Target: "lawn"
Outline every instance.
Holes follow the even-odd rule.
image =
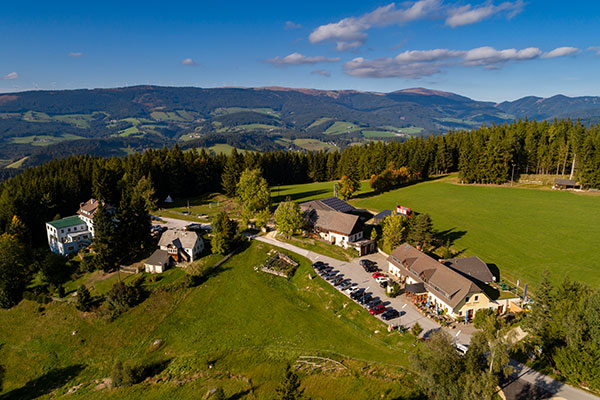
[[[360,133],[362,133],[363,137],[370,138],[382,138],[397,137],[399,133],[392,131],[384,131],[368,130],[364,130]]]
[[[355,206],[376,211],[391,209],[398,204],[409,207],[419,212],[430,213],[437,231],[447,231],[449,236],[455,237],[453,248],[462,251],[462,256],[478,256],[485,262],[497,265],[503,278],[507,278],[513,282],[517,280],[535,286],[540,282],[542,273],[545,269],[552,271],[555,283],[567,275],[573,279],[583,281],[595,287],[600,286],[600,260],[597,256],[597,248],[600,243],[600,196],[543,190],[491,186],[462,185],[453,183],[446,178],[417,184],[375,196],[363,197],[350,202]],[[313,190],[309,185],[305,191]],[[294,191],[300,192],[301,188],[297,187]]]
[[[25,301],[10,310],[0,310],[0,358],[6,370],[4,398],[50,398],[121,399],[200,398],[211,388],[222,386],[229,398],[271,398],[281,378],[284,364],[298,361],[300,356],[324,356],[343,361],[349,370],[326,372],[299,373],[308,397],[328,399],[347,398],[367,399],[380,398],[416,398],[412,375],[407,370],[413,339],[386,331],[383,324],[319,278],[308,279],[312,271],[309,260],[290,254],[301,266],[290,280],[255,271],[254,267],[266,260],[270,245],[254,242],[241,253],[228,260],[199,287],[155,292],[140,305],[110,322],[95,315],[78,312],[68,303],[49,303],[42,312],[33,302]],[[163,364],[157,369],[158,377],[127,388],[93,390],[108,375],[116,359],[128,364]]]
[[[274,186],[270,187],[272,199],[272,203],[276,206],[280,202],[285,200],[288,196],[293,200],[297,202],[305,202],[325,197],[329,197],[333,196],[333,187],[335,182],[317,182],[307,184]],[[356,194],[365,193],[371,190],[368,182],[361,182],[361,190]]]
[[[167,205],[163,208],[153,212],[153,215],[182,219],[198,222],[206,222],[211,218],[215,217],[220,211],[227,211],[230,216],[235,217],[240,217],[241,208],[237,200],[228,197],[218,193],[211,194],[195,198],[185,199],[173,199],[174,203]],[[199,217],[206,214],[206,218]]]
[[[277,239],[281,241],[289,243],[298,247],[342,261],[350,261],[357,257],[358,255],[357,251],[350,249],[346,250],[339,246],[332,245],[322,241],[310,238],[303,238],[300,236],[294,236],[290,238],[284,238],[283,236],[279,235]]]
[[[62,134],[58,136],[40,135],[28,136],[14,137],[10,138],[11,143],[26,144],[30,144],[34,146],[46,146],[60,142],[64,141],[71,140],[83,139],[83,137],[71,134]]]
[[[317,139],[295,139],[294,142],[295,145],[309,151],[333,151],[339,149],[335,145],[324,142]]]

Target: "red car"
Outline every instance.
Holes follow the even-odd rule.
[[[377,278],[381,277],[385,277],[385,274],[384,274],[380,272],[377,272],[372,274],[372,278],[376,279]]]
[[[383,313],[386,311],[386,307],[382,304],[380,304],[368,310],[371,315],[378,315]]]

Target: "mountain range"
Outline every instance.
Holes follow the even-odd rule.
[[[367,141],[400,139],[415,135],[439,134],[454,129],[472,129],[485,124],[499,124],[519,118],[543,120],[558,118],[580,118],[585,124],[600,123],[600,96],[570,97],[561,95],[545,98],[529,96],[517,100],[498,103],[478,101],[457,94],[421,88],[414,88],[385,93],[338,90],[297,89],[278,87],[244,88],[213,88],[137,86],[111,89],[34,91],[0,94],[0,166],[16,168],[36,164],[52,158],[72,154],[89,153],[103,156],[125,154],[132,151],[178,143],[184,148],[203,146],[218,151],[227,151],[234,147],[259,151],[281,149],[329,150]]]

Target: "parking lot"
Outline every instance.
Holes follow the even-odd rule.
[[[365,289],[365,293],[371,293],[373,298],[379,298],[388,309],[393,308],[400,313],[400,317],[385,321],[379,316],[374,316],[386,324],[396,326],[401,325],[408,328],[418,322],[423,329],[422,336],[427,336],[437,330],[441,329],[440,325],[424,316],[409,301],[405,301],[403,297],[389,298],[386,293],[386,289],[382,288],[360,264],[360,260],[367,259],[375,262],[379,270],[387,274],[388,270],[388,263],[385,257],[378,253],[354,259],[351,263],[337,260],[275,240],[271,238],[255,236],[254,239],[282,247],[306,257],[313,262],[320,261],[326,263],[346,279],[350,279],[354,286]],[[466,344],[470,343],[471,335],[458,328],[456,329],[446,329],[455,339],[457,343]],[[341,292],[346,296],[351,297],[347,293]]]

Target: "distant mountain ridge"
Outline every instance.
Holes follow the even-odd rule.
[[[498,103],[478,101],[453,93],[423,88],[408,88],[387,93],[350,90],[324,90],[305,88],[267,87],[245,88],[223,87],[219,88],[135,86],[121,88],[35,91],[0,94],[0,166],[21,166],[14,161],[28,157],[24,166],[62,154],[79,153],[93,150],[94,154],[103,155],[109,148],[111,155],[177,143],[185,147],[221,145],[260,151],[282,149],[329,150],[367,141],[400,139],[413,135],[426,135],[443,133],[453,129],[473,129],[485,124],[499,124],[519,118],[539,119],[580,118],[586,124],[600,122],[600,97],[589,96],[573,98],[559,95],[544,99],[531,96],[516,100]],[[83,143],[93,139],[94,145]]]

